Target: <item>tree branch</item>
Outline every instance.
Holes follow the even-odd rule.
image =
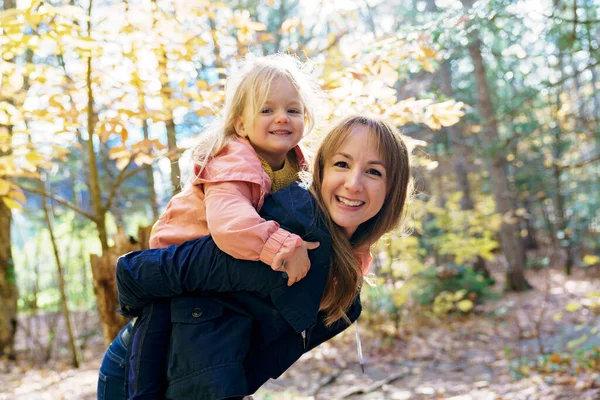
[[[109,211],[116,195],[117,191],[122,183],[126,180],[135,175],[139,172],[145,169],[146,165],[141,166],[127,172],[126,170],[132,163],[137,153],[131,155],[131,157],[127,165],[120,172],[113,184],[111,188],[110,193],[104,206],[103,207],[103,212]]]
[[[600,160],[600,155],[591,158],[587,160],[580,161],[579,163],[573,164],[559,164],[558,166],[560,170],[565,170],[579,168],[597,161]]]
[[[531,100],[540,93],[539,91],[535,91],[524,98],[519,104],[508,111],[504,113],[498,119],[498,121],[513,117],[517,112],[522,111],[523,106],[526,102]],[[574,73],[546,86],[546,88],[550,88],[559,86],[565,82],[578,76],[585,71],[600,65],[600,60],[588,65],[582,69],[574,72]],[[511,137],[506,139],[505,143],[505,147],[510,147],[513,141],[519,139],[521,135],[515,135]]]
[[[580,20],[576,18],[572,19],[558,16],[551,14],[553,15],[542,14],[545,18],[559,20],[562,22],[572,23],[586,25],[595,24],[600,23],[600,20]]]
[[[40,195],[55,201],[60,204],[76,212],[81,215],[86,217],[96,223],[96,218],[94,215],[79,208],[68,201],[55,196],[43,190],[36,188],[27,187],[20,184],[11,179],[10,181],[16,185],[23,190],[31,193]]]

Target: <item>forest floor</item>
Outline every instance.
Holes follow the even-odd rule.
[[[397,400],[446,399],[459,400],[600,399],[600,338],[597,334],[600,318],[593,310],[600,311],[600,274],[596,271],[577,270],[570,277],[555,268],[542,271],[528,271],[527,278],[535,289],[524,293],[512,293],[479,306],[468,316],[454,316],[443,318],[404,318],[400,331],[385,335],[381,331],[390,327],[361,325],[361,335],[366,364],[365,374],[361,373],[358,363],[354,329],[349,329],[337,338],[306,355],[277,380],[270,381],[255,395],[254,399],[384,399]],[[50,324],[21,322],[18,362],[0,361],[0,399],[95,399],[97,372],[105,347],[98,333],[95,313],[76,314],[75,324],[87,339],[81,367],[75,370],[68,365],[68,351],[60,339],[65,333],[58,324],[54,348],[59,348],[48,362],[40,362],[46,356],[44,343],[32,336],[45,337],[43,332]],[[497,291],[501,292],[503,276],[495,273]]]

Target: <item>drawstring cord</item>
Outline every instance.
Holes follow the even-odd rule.
[[[365,372],[364,360],[363,355],[361,341],[359,332],[358,319],[355,323],[356,342],[357,346],[357,351],[360,365],[362,373],[364,374]]]

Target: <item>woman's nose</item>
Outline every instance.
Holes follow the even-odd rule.
[[[359,171],[350,171],[350,172],[347,176],[345,182],[345,187],[348,191],[353,192],[358,192],[362,191],[363,186],[362,181],[362,177]]]

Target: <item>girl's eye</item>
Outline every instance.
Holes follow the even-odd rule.
[[[262,109],[260,112],[260,113],[265,114],[271,112],[271,109],[265,108],[266,109]]]
[[[300,114],[300,110],[296,109],[291,109],[287,111],[290,113],[295,114]]]
[[[339,161],[332,164],[336,167],[343,168],[348,168],[348,163],[344,161]]]
[[[370,169],[366,171],[368,172],[366,173],[371,174],[380,177],[384,176],[383,175],[379,170],[375,169]]]

